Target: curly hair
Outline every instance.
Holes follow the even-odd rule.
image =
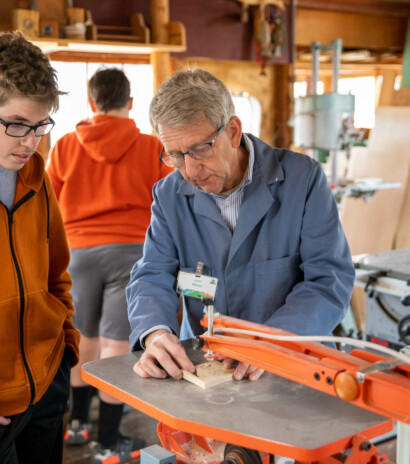
[[[36,46],[24,38],[23,34],[17,31],[13,31],[0,34],[0,105],[4,105],[10,98],[19,97],[24,97],[32,99],[46,106],[51,110],[56,111],[59,105],[59,96],[65,93],[58,90],[56,72],[50,64],[49,58]]]

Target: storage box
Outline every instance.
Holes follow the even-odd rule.
[[[28,37],[39,37],[39,29],[40,19],[39,12],[34,10],[24,9],[12,9],[12,26],[13,30],[18,30]]]

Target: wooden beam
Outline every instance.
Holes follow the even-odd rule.
[[[396,74],[393,70],[388,70],[390,71],[385,71],[381,73],[383,78],[383,82],[381,88],[378,106],[391,106],[393,100],[394,86]]]
[[[296,31],[295,38],[297,46],[304,46],[308,47],[313,42],[318,41],[325,45],[335,39],[342,39],[343,44],[343,48],[381,49],[402,50],[404,45],[406,35],[407,23],[407,18],[386,17],[382,16],[348,13],[343,13],[328,11],[321,11],[298,8],[296,16]]]
[[[169,0],[151,0],[151,19],[152,39],[153,43],[159,43],[168,44],[169,40],[168,25],[170,21],[169,8]]]
[[[170,76],[171,72],[171,65],[170,54],[166,52],[155,52],[150,55],[150,60],[153,70],[153,89],[155,93],[163,82]]]
[[[151,25],[152,39],[154,43],[169,43],[169,25],[170,21],[169,10],[169,0],[151,0]],[[151,63],[153,67],[154,85],[154,93],[158,89],[161,84],[170,76],[171,70],[170,53],[166,52],[156,52],[151,54]]]
[[[274,139],[272,142],[274,146],[284,148],[290,148],[291,140],[291,129],[288,124],[291,115],[292,107],[292,97],[293,87],[291,81],[291,70],[290,65],[275,65],[276,77],[274,95],[275,116],[274,125]]]
[[[386,1],[380,0],[376,1],[372,0],[313,0],[298,0],[297,2],[298,8],[303,8],[317,10],[331,11],[355,13],[360,13],[370,15],[376,15],[400,17],[406,17],[410,16],[410,4],[399,1],[390,0]]]

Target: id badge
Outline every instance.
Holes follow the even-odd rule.
[[[218,279],[214,277],[200,274],[190,273],[179,270],[177,278],[177,293],[186,296],[201,299],[201,300],[208,299],[214,299],[216,294]]]

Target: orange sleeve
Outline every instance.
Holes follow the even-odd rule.
[[[72,320],[74,309],[70,292],[72,281],[70,276],[67,270],[70,258],[69,250],[68,246],[62,218],[56,198],[46,172],[45,179],[48,190],[49,203],[50,209],[50,227],[49,250],[49,292],[61,301],[67,307],[67,315],[64,324],[65,344],[70,347],[74,354],[74,364],[78,362],[79,349],[78,348],[80,335],[78,330],[74,326]]]
[[[59,145],[58,141],[54,146],[50,152],[48,165],[47,168],[47,173],[49,177],[56,196],[58,201],[60,194],[63,183],[63,181],[59,175],[58,171]]]

